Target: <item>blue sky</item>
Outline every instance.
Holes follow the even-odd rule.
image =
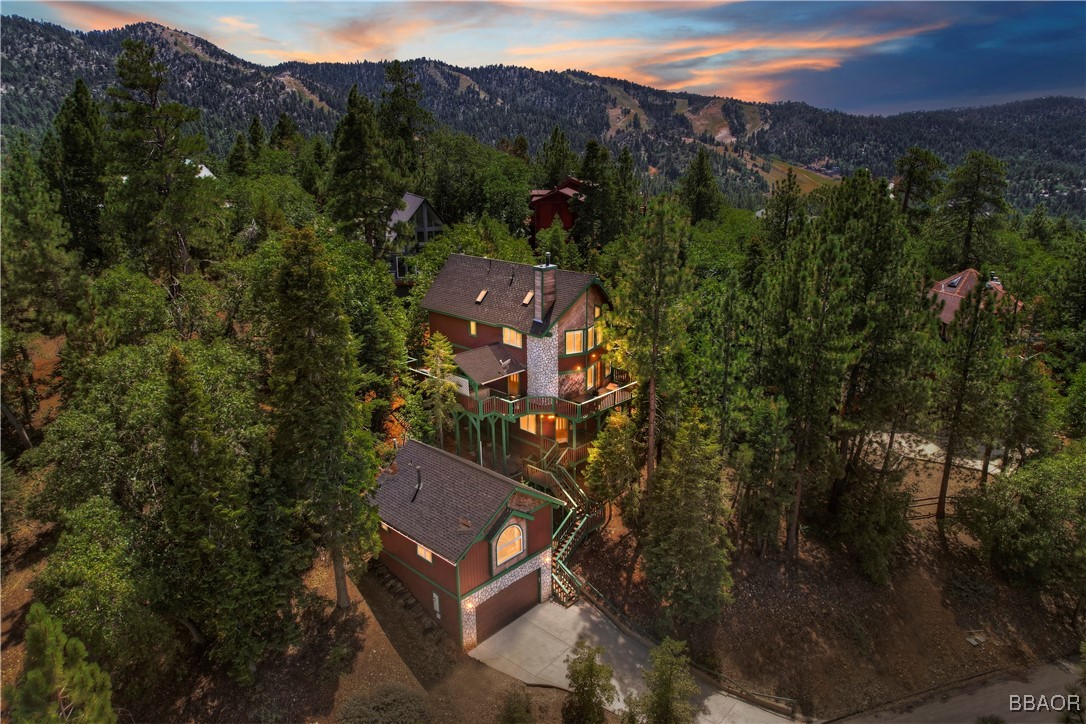
[[[548,70],[581,69],[662,88],[728,96],[753,101],[795,100],[856,113],[883,113],[991,103],[1055,94],[1086,97],[1086,2],[732,2],[483,0],[464,2],[136,2],[92,2],[45,0],[38,2],[4,1],[2,12],[47,20],[78,30],[107,29],[148,19],[204,37],[240,57],[268,66],[287,60],[342,61],[429,57],[466,67],[502,63]]]

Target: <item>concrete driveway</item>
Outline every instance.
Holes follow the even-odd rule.
[[[617,711],[625,708],[625,700],[631,693],[641,693],[644,687],[642,672],[649,664],[648,649],[640,642],[624,634],[608,619],[590,605],[580,601],[568,609],[554,602],[548,602],[537,606],[474,649],[471,656],[504,673],[530,684],[547,684],[568,689],[565,660],[580,637],[591,645],[605,648],[604,661],[614,669],[613,679],[620,698],[611,708]],[[746,723],[755,724],[788,721],[786,717],[762,709],[698,682],[703,692],[698,703],[707,709],[697,720],[705,724]]]

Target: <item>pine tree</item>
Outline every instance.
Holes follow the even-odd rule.
[[[693,724],[698,708],[690,701],[701,691],[691,675],[685,644],[666,637],[661,643],[649,651],[652,668],[643,674],[647,690],[644,695],[631,697],[627,704],[627,709],[622,718],[623,724]]]
[[[424,405],[429,414],[431,423],[436,432],[435,444],[440,447],[444,446],[444,438],[446,427],[452,423],[453,412],[457,409],[456,386],[450,379],[456,369],[451,343],[443,334],[437,332],[430,336],[423,360],[424,365],[430,374],[420,385],[420,390],[424,398]]]
[[[726,528],[730,513],[726,506],[722,475],[723,467],[719,446],[708,428],[700,419],[700,410],[690,410],[685,413],[675,437],[666,444],[650,504],[648,534],[644,557],[647,577],[667,620],[680,627],[693,625],[713,619],[729,599],[732,582],[729,570],[732,545]]]
[[[265,131],[262,123],[259,117],[253,115],[248,128],[248,134],[250,157],[255,160],[258,159],[265,146]]]
[[[244,177],[249,174],[250,166],[249,142],[244,134],[238,133],[234,144],[227,158],[227,166],[229,173],[237,177]]]
[[[59,194],[62,212],[72,235],[71,247],[80,254],[84,264],[91,265],[99,263],[106,257],[106,251],[102,246],[100,218],[105,192],[103,178],[105,173],[104,124],[98,105],[93,99],[85,82],[79,78],[73,91],[64,101],[50,132],[52,143],[48,139],[43,147],[43,165],[53,190]]]
[[[110,88],[109,122],[113,159],[108,169],[112,177],[107,193],[107,227],[135,259],[141,260],[150,276],[164,276],[172,296],[179,292],[179,279],[192,270],[192,257],[199,252],[206,253],[214,239],[206,225],[215,215],[215,204],[197,178],[199,167],[196,161],[206,145],[202,136],[185,133],[185,129],[199,119],[199,111],[166,99],[166,65],[155,60],[155,49],[141,41],[125,39],[116,69],[121,86]]]
[[[895,195],[901,199],[900,210],[911,228],[917,229],[930,210],[928,205],[937,195],[942,185],[940,174],[946,170],[946,163],[929,150],[914,146],[908,149],[905,154],[895,162],[895,169],[898,175],[898,183],[895,187]]]
[[[770,262],[780,261],[784,258],[793,240],[798,238],[806,223],[807,217],[803,196],[793,169],[789,167],[785,180],[774,183],[770,197],[767,201],[763,223],[764,242]]]
[[[635,223],[639,215],[642,198],[640,180],[637,173],[634,159],[629,147],[624,147],[619,155],[614,173],[615,177],[615,193],[616,197],[613,212],[615,216],[615,230],[618,237],[627,234]]]
[[[78,253],[68,250],[71,235],[60,213],[58,199],[48,186],[45,178],[24,139],[15,139],[2,171],[4,192],[0,204],[0,223],[3,229],[2,268],[1,272],[5,325],[21,331],[36,331],[54,335],[63,329],[65,321],[74,310],[78,294]]]
[[[610,413],[606,419],[606,426],[600,431],[589,450],[584,476],[589,492],[593,498],[609,502],[616,499],[625,498],[625,510],[632,513],[636,507],[635,494],[640,477],[639,435],[633,420],[625,411],[617,410]]]
[[[385,142],[379,131],[372,103],[355,86],[348,95],[347,112],[338,125],[335,133],[334,154],[328,188],[328,211],[349,239],[361,242],[368,246],[374,259],[382,257],[388,242],[389,224],[393,212],[402,207],[402,198],[406,188],[406,181],[390,164],[386,154]]]
[[[271,342],[273,360],[270,379],[274,428],[271,457],[272,475],[277,479],[285,508],[297,516],[301,545],[292,553],[285,553],[303,566],[309,562],[306,540],[318,541],[331,551],[339,608],[349,608],[345,562],[346,557],[359,567],[378,547],[376,510],[365,500],[376,479],[376,464],[371,437],[355,394],[358,383],[357,354],[326,252],[310,230],[298,232],[283,243],[281,264],[274,279],[276,306]]]
[[[165,458],[168,480],[163,496],[162,579],[165,584],[167,606],[201,644],[210,636],[213,658],[228,665],[235,677],[245,681],[262,651],[261,628],[273,617],[264,612],[257,585],[259,571],[251,552],[250,521],[246,491],[247,478],[241,459],[213,429],[209,400],[202,383],[179,348],[172,347],[167,363],[167,390],[165,416]]]
[[[679,181],[679,194],[689,211],[692,225],[704,220],[715,218],[723,206],[723,197],[716,177],[713,171],[709,151],[702,146],[688,169],[686,175]]]
[[[745,415],[748,429],[744,441],[736,451],[737,492],[737,526],[739,530],[739,546],[748,545],[762,555],[771,547],[777,547],[782,519],[793,492],[792,474],[794,459],[789,431],[791,424],[787,411],[787,403],[782,399],[757,398],[751,401]]]
[[[605,720],[605,709],[617,699],[617,690],[611,680],[613,673],[612,668],[599,660],[605,650],[601,647],[591,647],[581,638],[564,660],[567,667],[567,675],[570,690],[562,707],[562,720],[564,724],[602,724]]]
[[[73,720],[111,724],[118,721],[112,707],[110,677],[95,664],[87,662],[87,650],[78,639],[66,637],[59,624],[48,613],[42,603],[33,603],[27,617],[26,656],[23,675],[18,686],[6,694],[12,719],[18,722],[60,722]]]
[[[582,184],[582,197],[574,198],[571,204],[574,222],[571,232],[579,247],[582,258],[587,258],[590,253],[609,244],[617,235],[616,199],[614,174],[608,150],[592,138],[586,145],[583,161],[577,175]]]
[[[656,455],[657,397],[661,379],[673,371],[675,352],[683,347],[689,311],[683,302],[690,275],[683,261],[689,230],[684,211],[672,200],[659,198],[654,200],[627,244],[632,252],[623,258],[614,296],[614,310],[606,323],[611,327],[617,364],[633,371],[643,386],[648,406],[646,467],[650,493]]]
[[[959,270],[978,265],[986,259],[992,235],[1008,207],[1003,195],[1007,185],[1005,163],[986,153],[979,151],[970,151],[960,165],[951,171],[945,191],[940,200],[939,219],[940,228],[945,231],[957,248],[951,251],[951,258],[955,259]]]
[[[572,235],[564,230],[561,224],[556,223],[538,232],[536,238],[537,247],[539,254],[544,255],[549,253],[551,262],[566,270],[583,271],[586,266],[584,258]]]
[[[552,188],[572,174],[578,163],[578,158],[571,148],[567,138],[559,126],[555,126],[549,138],[543,145],[536,159],[537,172],[542,188]]]
[[[978,283],[962,302],[947,330],[947,342],[942,349],[935,408],[941,412],[941,423],[947,439],[936,517],[942,530],[942,523],[946,516],[946,500],[951,472],[955,457],[972,444],[990,443],[997,433],[995,427],[999,400],[998,393],[1004,366],[1001,322],[995,306],[995,295]]]
[[[412,67],[394,59],[385,68],[385,85],[377,114],[381,134],[388,144],[388,155],[391,165],[399,174],[412,181],[412,187],[418,183],[421,166],[421,148],[427,132],[434,122],[431,115],[421,107],[422,89]]]
[[[292,150],[301,136],[300,131],[294,119],[285,112],[281,112],[276,123],[273,127],[269,139],[269,147],[278,150]]]

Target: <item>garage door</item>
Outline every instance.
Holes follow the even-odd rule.
[[[480,643],[529,610],[539,602],[539,572],[537,571],[518,580],[494,596],[480,604],[477,611],[477,642]]]

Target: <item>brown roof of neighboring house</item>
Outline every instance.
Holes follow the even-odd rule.
[[[408,440],[398,452],[392,465],[379,476],[375,499],[381,521],[454,564],[463,556],[496,515],[506,509],[512,497],[518,492],[555,505],[561,504],[549,496],[520,486],[510,479],[450,453],[414,440]],[[422,486],[417,488],[419,474],[416,467],[421,470]]]
[[[525,366],[515,359],[513,348],[501,343],[497,343],[459,353],[454,356],[455,362],[466,375],[478,384],[486,384],[508,376],[512,374],[525,371]]]
[[[534,305],[532,301],[524,302],[529,292],[534,292],[534,267],[530,265],[458,254],[450,256],[430,287],[420,305],[425,309],[495,326],[508,327],[524,333],[540,336],[544,335],[553,323],[597,278],[591,274],[555,269],[555,300],[552,306],[544,312],[542,325],[534,322]],[[483,289],[488,291],[481,301],[477,301]]]
[[[949,325],[954,319],[963,299],[972,291],[981,278],[980,272],[975,269],[970,268],[949,277],[934,284],[931,289],[931,293],[944,303],[940,311],[940,318],[943,323]],[[1012,301],[1015,309],[1021,309],[1022,304],[1011,295],[1007,294],[998,278],[994,277],[986,283],[987,288],[993,291],[996,295],[997,303],[1001,304],[1005,297]]]

